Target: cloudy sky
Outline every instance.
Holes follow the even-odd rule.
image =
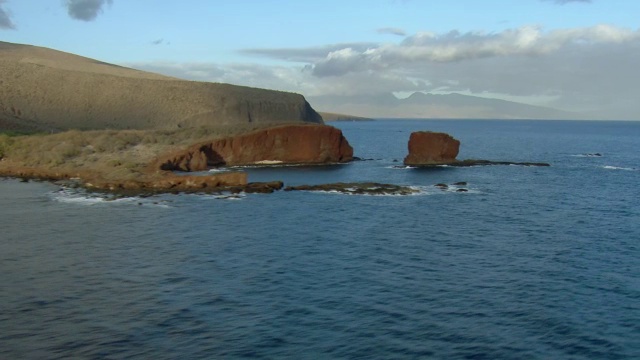
[[[0,40],[48,47],[110,62],[194,80],[223,82],[297,92],[310,96],[329,95],[358,95],[392,93],[402,97],[417,91],[439,93],[453,92],[505,99],[575,111],[594,111],[613,117],[640,119],[640,0],[326,0],[322,1],[278,0],[189,0],[177,1],[137,0],[0,0]]]

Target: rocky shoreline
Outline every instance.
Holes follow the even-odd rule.
[[[271,193],[279,190],[290,191],[320,191],[359,195],[409,195],[420,192],[413,187],[373,182],[351,183],[340,182],[316,185],[301,185],[284,187],[283,181],[261,182],[249,182],[247,172],[233,171],[202,175],[188,175],[194,171],[205,171],[213,167],[314,165],[323,166],[360,160],[365,160],[353,156],[353,149],[340,130],[327,125],[293,124],[256,130],[234,136],[213,139],[157,156],[134,176],[122,177],[85,167],[73,170],[42,166],[27,166],[9,159],[0,158],[0,176],[19,178],[27,181],[33,179],[57,182],[64,181],[91,191],[107,192],[124,196],[148,196],[165,193],[198,193],[217,194],[225,192],[232,193]],[[551,166],[547,163],[480,160],[457,160],[460,142],[446,133],[418,132],[412,133],[408,144],[409,152],[404,161],[404,167],[419,168],[487,166],[492,165]],[[441,184],[436,187],[447,188]]]

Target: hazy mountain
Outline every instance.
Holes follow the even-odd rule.
[[[407,98],[399,99],[392,94],[380,94],[365,96],[361,95],[353,96],[326,96],[308,97],[308,101],[316,109],[327,112],[346,113],[359,116],[377,118],[467,118],[490,119],[585,119],[589,116],[546,107],[536,106],[509,101],[471,96],[454,93],[444,95],[416,92]]]

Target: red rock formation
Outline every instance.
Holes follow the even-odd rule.
[[[412,132],[408,145],[409,154],[404,158],[404,164],[412,166],[421,165],[432,165],[452,163],[457,162],[456,157],[459,151],[460,142],[449,135],[445,133],[419,131],[421,132]]]
[[[277,127],[259,130],[233,137],[223,138],[200,144],[195,145],[181,152],[162,157],[159,162],[159,167],[163,170],[194,171],[202,171],[212,166],[227,165],[227,166],[276,163],[291,164],[318,164],[347,162],[353,160],[353,150],[340,130],[330,126],[322,125],[285,125]]]

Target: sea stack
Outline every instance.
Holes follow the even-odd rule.
[[[455,163],[459,151],[460,141],[445,133],[422,131],[417,132],[413,132],[410,136],[408,147],[409,154],[404,158],[404,164],[410,166],[438,165]]]
[[[218,139],[194,145],[184,150],[169,154],[161,157],[156,166],[162,170],[183,171],[201,171],[214,166],[263,165],[288,164],[317,164],[340,163],[348,162],[353,160],[353,150],[347,140],[339,129],[325,125],[308,125],[286,125],[259,130],[235,136]]]

